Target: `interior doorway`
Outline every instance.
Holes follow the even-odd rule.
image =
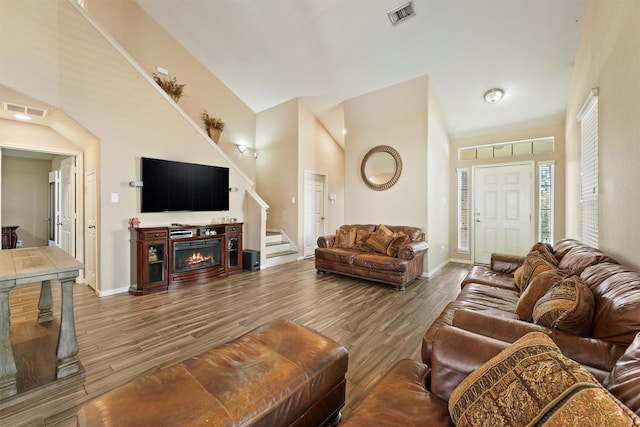
[[[325,198],[327,182],[327,175],[319,172],[305,171],[304,178],[304,258],[314,256],[318,238],[326,233],[326,213]]]
[[[534,229],[532,221],[533,199],[533,162],[483,166],[473,167],[474,181],[473,189],[474,263],[489,264],[491,254],[495,252],[515,255],[527,252],[534,239]]]

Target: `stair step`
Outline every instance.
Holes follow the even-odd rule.
[[[276,257],[289,255],[293,254],[297,254],[297,251],[291,250],[287,250],[285,251],[277,252],[269,254],[266,255],[266,258],[274,258]]]
[[[280,240],[282,241],[270,242],[269,242],[264,245],[268,247],[272,246],[276,246],[290,243],[288,241]]]

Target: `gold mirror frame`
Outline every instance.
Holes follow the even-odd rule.
[[[380,145],[373,148],[366,153],[361,164],[361,176],[366,185],[370,188],[377,191],[383,191],[392,187],[399,179],[402,169],[402,160],[397,150],[392,147],[384,145]],[[377,184],[370,181],[367,176],[365,170],[366,164],[371,156],[378,153],[387,153],[391,155],[395,162],[395,170],[393,175],[390,180],[382,184]]]

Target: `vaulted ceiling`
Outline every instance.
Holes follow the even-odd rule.
[[[347,99],[423,75],[429,75],[451,138],[457,138],[563,122],[586,0],[413,0],[415,15],[395,25],[391,24],[387,12],[403,4],[403,0],[136,0],[138,4],[179,41],[254,111],[259,112],[295,97],[300,97],[335,136],[342,125],[331,118],[330,112]],[[505,90],[505,98],[497,104],[487,104],[482,95],[494,86]]]

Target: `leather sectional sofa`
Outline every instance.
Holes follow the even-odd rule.
[[[630,425],[640,425],[640,409],[640,273],[619,264],[611,256],[573,239],[563,239],[548,249],[556,263],[545,267],[528,285],[556,274],[562,284],[579,280],[591,290],[593,308],[591,322],[585,333],[579,334],[521,319],[523,290],[518,289],[531,264],[526,258],[540,253],[533,252],[524,257],[493,254],[490,266],[474,266],[461,284],[462,288],[456,300],[449,303],[423,336],[422,362],[403,360],[391,369],[346,419],[345,426],[386,425],[416,426],[420,425],[449,426],[454,425],[448,405],[453,392],[473,372],[484,369],[488,360],[495,365],[493,357],[533,335],[549,337],[561,356],[591,375],[599,391],[615,397],[631,417]],[[545,295],[562,288],[556,282]],[[592,419],[577,423],[583,425],[597,425]],[[586,398],[582,405],[590,405],[598,399]],[[533,377],[547,375],[536,369]],[[592,408],[586,411],[594,416],[599,411]],[[500,424],[489,419],[483,419],[490,424]],[[524,406],[520,400],[516,406]]]
[[[315,267],[319,273],[333,272],[388,284],[399,290],[403,290],[407,283],[421,276],[423,269],[423,259],[428,247],[424,234],[420,228],[408,226],[388,226],[368,224],[355,224],[353,225],[342,225],[335,235],[322,236],[317,239],[318,246],[315,251]],[[395,237],[389,236],[387,243],[368,245],[367,241],[376,240],[384,231],[391,232]],[[347,236],[340,245],[340,234]],[[351,231],[351,238],[347,235]]]

